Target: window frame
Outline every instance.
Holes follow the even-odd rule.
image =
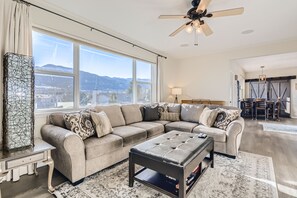
[[[147,84],[151,85],[151,99],[150,103],[153,103],[157,101],[157,63],[156,63],[138,58],[119,52],[107,49],[106,48],[77,39],[75,39],[69,35],[65,35],[64,33],[60,33],[54,32],[37,27],[33,27],[31,32],[36,32],[67,41],[71,42],[73,45],[73,72],[71,73],[66,72],[50,71],[34,69],[34,74],[52,75],[62,77],[73,77],[73,108],[55,108],[39,109],[35,109],[35,113],[53,112],[57,112],[73,110],[79,110],[87,108],[80,105],[80,74],[79,76],[80,70],[80,46],[84,46],[92,48],[104,52],[122,56],[132,59],[132,75],[133,89],[132,104],[137,104],[137,84]],[[136,68],[137,70],[136,61],[140,61],[151,64],[151,81],[149,82],[137,81],[137,73]],[[99,103],[95,105],[100,105]]]

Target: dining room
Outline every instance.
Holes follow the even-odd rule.
[[[266,120],[279,121],[286,118],[297,118],[297,82],[296,78],[297,72],[297,52],[273,55],[234,60],[236,67],[239,67],[242,73],[239,77],[235,78],[234,89],[235,104],[242,109],[242,115],[244,118],[256,120]]]

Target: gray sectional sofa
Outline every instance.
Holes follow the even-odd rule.
[[[104,111],[110,120],[114,132],[100,138],[93,136],[83,140],[75,133],[66,128],[63,118],[64,113],[54,113],[50,115],[50,123],[43,126],[41,130],[42,139],[56,147],[52,152],[52,157],[55,164],[55,168],[68,178],[71,182],[75,183],[88,176],[127,158],[130,148],[137,144],[160,135],[171,130],[176,130],[197,133],[203,132],[214,138],[215,144],[215,151],[221,153],[236,157],[238,152],[239,147],[244,126],[244,120],[240,117],[230,123],[225,131],[217,128],[199,125],[197,114],[193,115],[193,111],[189,111],[189,108],[201,108],[201,106],[196,106],[185,104],[170,104],[167,111],[181,113],[181,121],[170,122],[165,120],[147,121],[143,121],[142,107],[135,105],[125,105],[119,106],[115,105],[105,106],[95,106],[96,112]],[[228,109],[233,107],[224,107]]]

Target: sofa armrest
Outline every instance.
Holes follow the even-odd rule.
[[[242,133],[244,129],[244,119],[241,117],[239,117],[239,118],[233,121],[228,125],[226,133],[227,137],[227,139],[226,152],[230,155],[237,156],[239,147],[241,142]]]
[[[61,172],[65,176],[73,183],[85,177],[85,148],[84,143],[80,137],[76,134],[66,129],[57,126],[51,125],[44,125],[41,130],[42,139],[52,145],[56,147],[56,149],[52,151],[52,157],[55,164],[55,168]]]

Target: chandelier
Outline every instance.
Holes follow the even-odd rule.
[[[266,81],[266,76],[263,72],[263,70],[265,66],[261,66],[262,73],[261,74],[260,76],[259,74],[259,81]]]

